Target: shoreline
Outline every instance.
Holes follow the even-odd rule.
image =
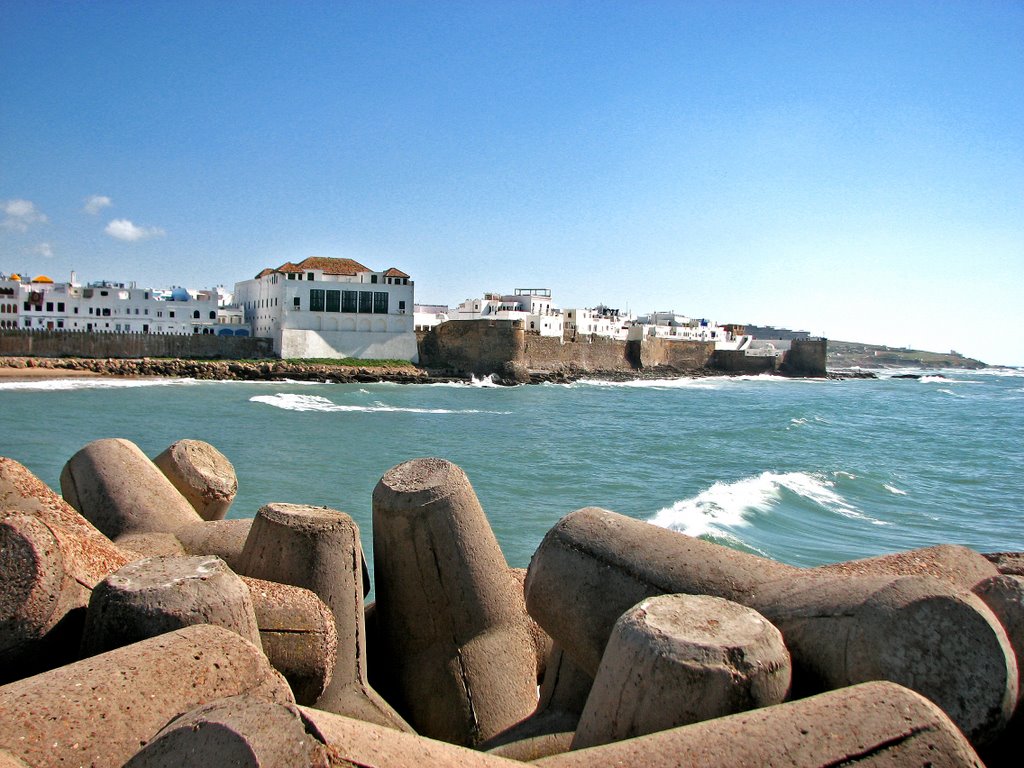
[[[0,357],[0,381],[9,382],[39,381],[70,378],[118,378],[122,379],[187,378],[203,380],[275,381],[292,380],[331,383],[376,383],[383,382],[413,384],[469,382],[474,376],[470,373],[424,369],[413,364],[386,366],[362,366],[294,363],[281,360],[195,360],[172,358],[66,358]],[[586,378],[616,381],[685,378],[727,377],[735,374],[707,369],[683,370],[666,366],[632,371],[587,369],[567,366],[556,370],[529,371],[526,376],[505,377],[499,372],[490,374],[496,384],[505,385],[552,383],[569,383]],[[872,371],[829,371],[823,379],[878,378]]]

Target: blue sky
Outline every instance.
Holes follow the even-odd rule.
[[[313,255],[351,257],[373,268],[400,267],[417,281],[417,302],[454,304],[483,292],[547,286],[561,307],[606,304],[638,311],[671,310],[717,320],[791,326],[836,338],[963,352],[993,363],[1024,365],[1024,5],[1020,2],[393,2],[58,2],[7,0],[0,5],[0,271],[132,281],[151,286],[232,284],[267,267]]]

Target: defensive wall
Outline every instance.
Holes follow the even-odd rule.
[[[569,341],[527,333],[522,321],[502,320],[475,320],[444,323],[426,331],[417,332],[421,365],[427,368],[482,376],[493,373],[506,373],[511,370],[552,371],[629,372],[662,368],[681,372],[704,370],[742,374],[773,372],[794,376],[825,376],[826,339],[794,340],[790,350],[779,356],[749,356],[740,351],[715,351],[713,342],[678,340],[655,338],[626,342],[591,336],[581,336]]]
[[[251,337],[225,337],[210,335],[119,333],[96,333],[68,331],[31,331],[8,329],[0,331],[0,356],[37,357],[126,358],[154,357],[192,359],[260,359],[274,356],[271,339]]]
[[[826,375],[826,339],[793,340],[791,348],[782,357],[750,356],[734,351],[715,351],[713,342],[660,339],[626,342],[587,335],[568,341],[525,332],[523,321],[502,320],[452,321],[416,334],[420,366],[428,369],[481,376],[494,373],[523,375],[526,371],[623,372],[664,369],[679,372],[707,370],[729,373],[755,374],[774,371],[789,376],[822,377]],[[97,333],[66,331],[30,331],[12,329],[0,330],[0,356],[35,357],[223,359],[232,360],[276,358],[271,339],[252,337],[224,337],[208,335]]]

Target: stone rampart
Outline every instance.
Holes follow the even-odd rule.
[[[625,343],[604,337],[582,335],[573,340],[563,342],[560,338],[526,334],[525,338],[523,363],[529,370],[556,370],[566,367],[592,371],[633,371],[634,367],[628,357]]]
[[[715,342],[694,341],[674,339],[650,338],[637,342],[626,342],[638,346],[638,350],[633,353],[639,367],[646,368],[666,367],[681,370],[697,370],[711,367],[715,353]]]
[[[522,363],[525,355],[525,333],[522,321],[504,320],[449,321],[426,331],[417,332],[420,365],[430,369],[440,369],[483,376],[502,371],[510,364]]]
[[[4,330],[0,333],[0,356],[30,357],[127,358],[157,357],[191,359],[254,359],[274,357],[271,339],[251,337],[225,337],[212,335],[106,333],[96,333],[65,331],[44,331]]]
[[[784,375],[806,377],[826,377],[827,340],[823,338],[813,339],[794,339],[789,350],[785,355],[780,370]]]

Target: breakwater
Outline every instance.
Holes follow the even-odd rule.
[[[0,749],[28,764],[154,765],[198,756],[210,765],[242,749],[260,764],[413,766],[424,762],[498,767],[536,758],[549,767],[618,763],[668,766],[691,760],[714,766],[870,764],[880,754],[898,765],[970,766],[1011,764],[1021,745],[1016,722],[1021,613],[1019,555],[983,556],[961,547],[936,547],[816,568],[796,568],[590,507],[565,515],[545,536],[525,573],[508,567],[469,479],[457,466],[438,458],[406,461],[385,472],[372,492],[375,604],[363,605],[368,581],[355,523],[338,509],[267,503],[252,520],[228,520],[189,499],[230,498],[235,471],[210,444],[171,445],[153,463],[131,442],[104,438],[71,455],[60,476],[63,499],[15,461],[0,458],[1,559],[0,685]]]

